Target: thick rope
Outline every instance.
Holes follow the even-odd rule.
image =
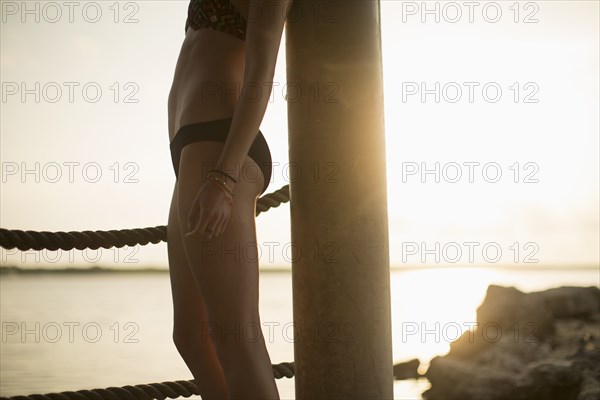
[[[95,250],[101,247],[107,249],[114,247],[120,248],[126,246],[144,245],[151,243],[167,242],[167,227],[163,226],[120,230],[98,231],[81,231],[60,232],[11,230],[0,228],[0,246],[6,249],[16,248],[22,251],[47,249],[54,251],[61,249],[65,251],[74,249],[83,250],[87,248]],[[290,200],[288,184],[278,190],[258,198],[256,209],[256,215],[266,211]]]
[[[289,185],[285,185],[276,191],[263,196],[258,199],[256,207],[256,216],[258,216],[261,212],[265,212],[272,208],[278,207],[280,204],[288,202],[290,200]]]
[[[145,384],[141,384],[133,386],[129,385],[122,387],[111,387],[104,389],[80,390],[75,392],[71,391],[59,393],[51,393],[43,395],[39,394],[34,394],[27,396],[0,397],[0,400],[105,400],[149,400],[158,399],[162,400],[168,398],[188,397],[200,394],[193,380],[177,380],[179,381]],[[274,364],[273,368],[274,378],[279,379],[284,377],[291,378],[294,374],[294,364],[286,362],[279,364]]]

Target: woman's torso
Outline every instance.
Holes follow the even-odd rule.
[[[180,127],[193,123],[223,118],[232,116],[238,100],[243,81],[245,53],[244,41],[234,36],[218,30],[204,28],[196,30],[192,28],[188,28],[181,47],[168,100],[168,117],[169,141],[173,139]]]

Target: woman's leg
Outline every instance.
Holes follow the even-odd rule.
[[[251,179],[250,174],[241,173],[235,188],[234,208],[224,234],[210,240],[198,237],[185,237],[183,242],[188,261],[205,302],[208,320],[204,325],[204,340],[212,338],[224,372],[229,399],[279,399],[271,364],[262,333],[258,303],[258,256],[255,225],[255,204],[263,185],[262,175],[257,179]],[[199,188],[206,179],[206,172],[215,164],[224,144],[215,142],[198,142],[187,145],[182,152],[179,174],[178,207],[180,225],[187,222],[187,215]],[[247,156],[244,165],[252,167],[251,171],[256,171],[259,167]]]
[[[169,268],[174,310],[174,317],[173,340],[178,350],[194,377],[202,399],[226,399],[227,395],[224,375],[213,345],[210,341],[199,340],[202,336],[202,325],[208,321],[204,301],[194,279],[185,254],[177,209],[177,184],[176,182],[170,209],[167,230]]]

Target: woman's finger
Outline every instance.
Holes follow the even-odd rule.
[[[218,236],[218,232],[216,227],[218,223],[218,220],[217,223],[214,223],[207,227],[205,231],[205,233],[209,240],[210,239],[211,239]]]
[[[198,224],[196,224],[191,226],[193,227],[184,235],[189,236],[193,236],[197,234],[199,230],[198,228]]]
[[[206,238],[211,239],[214,234],[214,227],[213,229],[214,223],[214,216],[209,219],[207,218],[206,224],[204,226],[200,231],[202,235],[204,235]]]
[[[202,227],[203,220],[204,216],[204,209],[200,206],[199,212],[195,212],[196,217],[195,218],[191,225],[187,234],[188,235],[195,235],[199,232],[203,232]]]
[[[219,220],[218,224],[215,225],[215,237],[217,237],[221,236],[222,232],[223,220],[224,219],[222,216]]]
[[[228,217],[223,213],[221,213],[217,218],[211,229],[213,230],[213,237],[217,237],[220,236],[223,232],[223,226],[226,221],[226,217]]]
[[[199,214],[197,226],[197,232],[202,233],[204,233],[208,225],[209,221],[209,216],[207,211],[203,208],[201,208]]]
[[[224,216],[218,228],[219,232],[219,235],[225,234],[224,233],[226,229],[229,218],[229,215],[225,215],[227,216]]]
[[[194,201],[188,214],[187,228],[188,232],[191,231],[196,224],[197,220],[197,215],[198,207],[195,201]]]
[[[226,224],[227,218],[226,214],[225,216],[224,214],[219,221],[219,222],[215,229],[216,229],[216,234],[217,236],[221,236],[224,232],[225,229],[224,228]]]

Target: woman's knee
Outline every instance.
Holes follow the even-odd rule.
[[[199,347],[203,347],[211,344],[210,334],[210,330],[208,326],[204,327],[206,328],[186,326],[182,324],[175,324],[172,334],[172,340],[176,348],[181,354],[192,353]]]
[[[183,348],[189,347],[192,342],[192,338],[194,333],[190,327],[185,325],[181,323],[175,322],[173,328],[172,334],[172,338],[173,342],[178,349]]]
[[[265,348],[264,340],[262,336],[257,337],[253,334],[249,335],[243,331],[237,332],[230,331],[225,335],[214,339],[215,349],[222,366],[227,373],[232,373],[239,369],[240,365],[254,365],[261,360],[257,356],[261,355]]]
[[[172,340],[176,348],[181,355],[184,355],[191,352],[191,344],[189,336],[183,332],[174,330],[172,336]]]

